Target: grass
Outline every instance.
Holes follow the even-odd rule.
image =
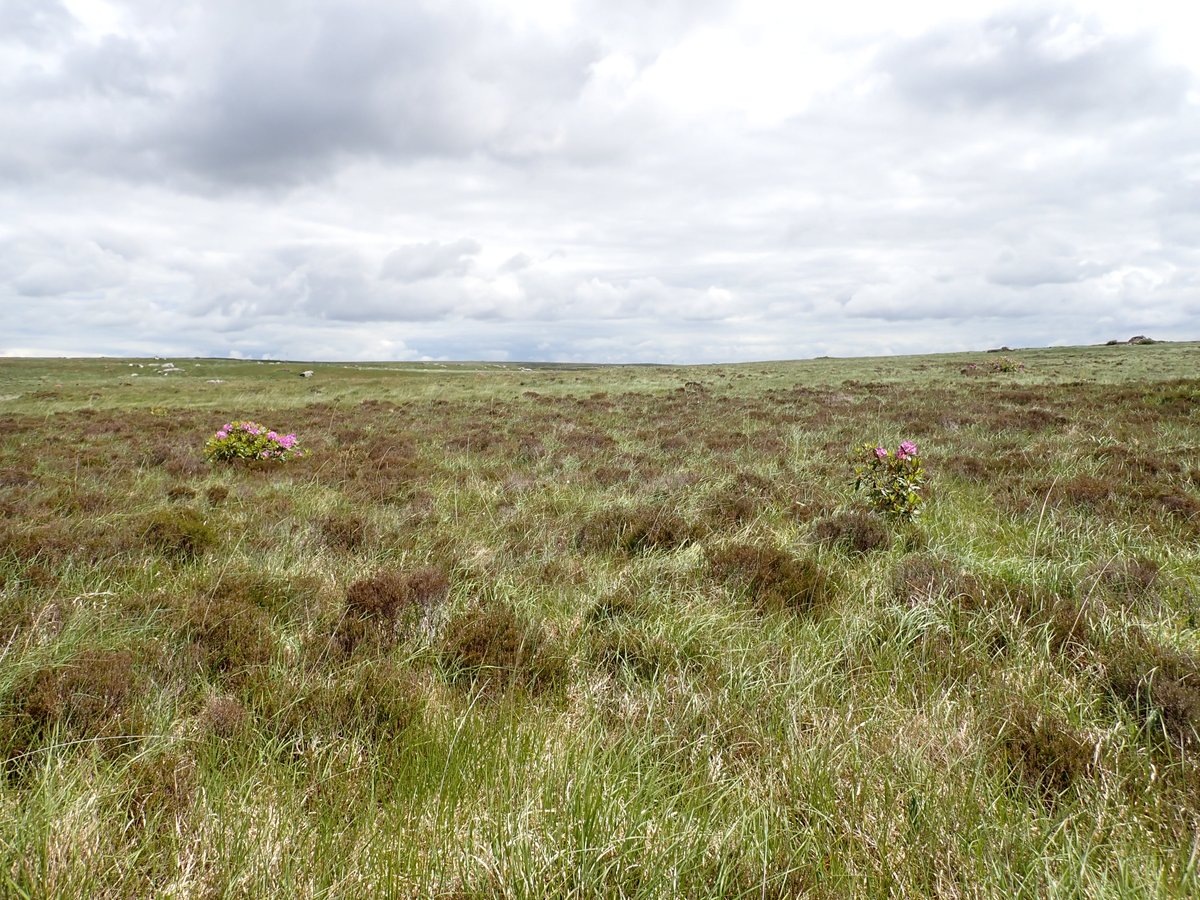
[[[529,897],[1187,896],[1200,892],[1200,346],[1153,345],[1015,351],[1012,371],[995,371],[986,353],[678,368],[470,364],[301,364],[179,359],[168,375],[151,360],[0,360],[0,896]],[[863,508],[851,490],[848,452],[866,440],[894,446],[903,437],[919,443],[931,481],[918,523],[897,525]],[[299,435],[309,455],[284,465],[207,465],[203,443],[224,421],[247,417]]]

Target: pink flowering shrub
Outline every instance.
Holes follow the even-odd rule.
[[[923,499],[920,492],[925,482],[925,474],[917,446],[909,439],[900,443],[893,455],[886,447],[864,444],[852,454],[855,477],[853,483],[855,490],[865,491],[867,501],[875,511],[900,519],[911,520],[916,516]]]
[[[280,435],[255,422],[249,421],[237,421],[223,426],[206,443],[204,453],[209,462],[220,462],[240,460],[265,460],[284,461],[303,455],[303,451],[297,448],[299,438],[294,434]]]

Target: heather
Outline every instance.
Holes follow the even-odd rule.
[[[1017,351],[1000,366],[984,353],[693,367],[262,363],[191,359],[167,379],[119,360],[0,360],[0,893],[15,896],[573,897],[1176,896],[1196,894],[1200,820],[1200,346],[1165,344]],[[224,457],[207,450],[233,437],[250,449]]]

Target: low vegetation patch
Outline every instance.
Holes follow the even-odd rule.
[[[805,613],[816,611],[835,601],[841,586],[837,576],[810,556],[797,556],[782,549],[768,544],[733,544],[709,552],[709,563],[714,573],[732,587],[735,593],[746,597],[758,608],[764,611],[788,610]]]

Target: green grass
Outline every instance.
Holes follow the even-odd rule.
[[[145,360],[0,360],[0,897],[532,897],[1185,896],[1200,893],[1200,348],[1198,344],[1018,350],[1019,371],[987,372],[988,353],[690,367],[484,364],[314,364],[178,359],[170,375]],[[866,440],[894,444],[916,439],[930,478],[928,502],[915,526],[874,519],[851,492],[849,451]],[[235,417],[298,433],[309,455],[284,465],[208,465],[205,439]]]

